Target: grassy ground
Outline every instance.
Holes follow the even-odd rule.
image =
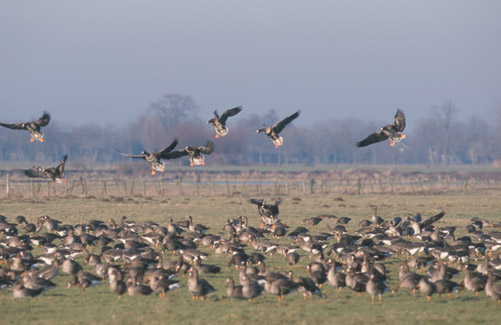
[[[482,293],[477,297],[466,290],[453,294],[452,300],[434,295],[430,303],[421,295],[412,296],[403,289],[394,294],[385,293],[382,304],[371,305],[369,296],[364,293],[361,298],[346,288],[339,292],[326,284],[322,289],[327,298],[314,297],[304,301],[302,295],[295,293],[287,296],[283,302],[278,302],[275,296],[265,293],[250,303],[245,300],[233,300],[224,297],[226,277],[238,278],[238,271],[225,267],[229,256],[210,253],[208,263],[223,266],[223,272],[215,275],[202,275],[218,290],[205,301],[192,302],[186,286],[168,293],[164,300],[154,295],[143,297],[130,297],[126,295],[119,300],[109,292],[107,283],[88,289],[84,296],[79,288],[65,288],[70,277],[60,274],[54,280],[58,287],[45,292],[37,299],[14,299],[8,289],[0,290],[1,324],[45,323],[108,323],[115,324],[159,323],[222,324],[263,323],[296,324],[369,323],[497,323],[501,315],[500,306]],[[135,221],[151,220],[165,225],[169,217],[180,220],[190,213],[196,223],[202,223],[211,227],[209,233],[223,235],[221,229],[226,219],[242,215],[248,216],[252,226],[259,224],[256,207],[248,202],[248,198],[260,196],[238,192],[233,195],[202,196],[184,195],[156,197],[68,197],[0,199],[0,212],[12,222],[17,215],[23,215],[32,222],[41,215],[48,215],[65,223],[73,224],[93,219],[107,220],[113,218],[118,221],[123,214]],[[378,214],[386,219],[409,216],[419,212],[424,216],[434,215],[443,209],[448,213],[438,226],[453,225],[458,226],[457,235],[465,234],[464,227],[473,216],[496,220],[501,210],[500,189],[485,188],[464,194],[460,191],[449,193],[412,195],[408,194],[369,194],[363,195],[341,194],[299,194],[300,201],[293,200],[295,193],[283,197],[280,207],[280,218],[294,229],[305,218],[325,213],[354,218],[347,227],[353,235],[359,220],[370,217],[372,213],[370,206],[375,204],[379,207]],[[385,264],[390,271],[388,287],[392,287],[398,279],[397,268],[401,262],[401,257],[390,257]],[[289,268],[297,275],[307,276],[306,265],[311,262],[306,254],[302,253],[299,265]],[[286,269],[283,256],[275,255],[266,259],[270,270]],[[331,218],[310,229],[312,234],[326,230],[327,223],[335,224]],[[288,239],[271,240],[275,242],[288,242]],[[178,278],[182,284],[186,284],[186,278]],[[91,248],[91,252],[97,252],[98,248]],[[463,274],[454,280],[461,281]],[[263,197],[273,197],[272,193]],[[86,266],[86,271],[94,271]]]

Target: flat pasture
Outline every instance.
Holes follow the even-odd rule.
[[[325,214],[352,218],[347,227],[349,234],[355,235],[360,220],[372,217],[372,205],[378,205],[378,215],[387,220],[397,217],[410,217],[420,213],[424,218],[446,210],[446,216],[437,223],[437,227],[456,226],[456,237],[467,235],[465,227],[474,216],[499,222],[501,210],[501,187],[495,181],[450,179],[447,186],[447,174],[434,183],[424,183],[425,177],[408,177],[398,180],[387,175],[380,183],[374,178],[356,177],[333,180],[323,176],[289,180],[263,177],[236,181],[222,176],[196,178],[172,179],[164,184],[142,183],[139,179],[123,181],[95,181],[79,184],[82,179],[50,188],[45,183],[11,183],[9,196],[0,195],[0,213],[13,223],[17,215],[24,215],[31,223],[44,214],[73,226],[94,219],[119,222],[122,216],[138,224],[149,220],[165,226],[171,217],[176,221],[184,220],[190,214],[195,222],[210,226],[208,233],[227,238],[222,228],[227,219],[246,216],[251,226],[257,227],[260,221],[256,206],[248,202],[250,198],[282,198],[279,218],[292,229],[301,226],[308,228],[311,234],[329,231],[327,225],[336,226],[336,219],[325,219],[316,226],[304,224],[303,219]],[[477,296],[468,290],[452,293],[452,297],[433,295],[430,302],[418,292],[414,295],[403,289],[394,293],[386,292],[381,303],[372,305],[370,296],[365,292],[360,297],[348,288],[339,291],[325,283],[321,288],[326,297],[303,298],[302,294],[295,292],[286,296],[284,301],[278,301],[276,296],[265,292],[251,302],[243,299],[230,299],[225,296],[227,277],[233,277],[237,283],[239,271],[228,267],[229,256],[204,247],[199,247],[210,256],[204,263],[220,266],[222,273],[200,276],[210,282],[216,290],[204,301],[192,301],[186,286],[187,277],[177,276],[183,287],[170,291],[163,300],[156,295],[131,297],[126,294],[120,299],[109,292],[107,279],[97,286],[86,289],[85,294],[77,287],[66,288],[70,277],[61,273],[53,279],[57,287],[44,292],[37,298],[14,299],[8,288],[0,290],[1,324],[94,324],[98,323],[121,324],[164,323],[185,324],[247,324],[264,323],[268,324],[403,323],[497,323],[501,315],[500,305],[482,292]],[[266,266],[268,270],[291,270],[295,276],[308,276],[306,266],[313,261],[305,251],[299,251],[301,257],[297,266],[287,267],[283,256],[279,254],[267,255]],[[393,255],[384,261],[389,272],[387,286],[393,288],[398,280],[398,269],[405,257]],[[88,272],[95,273],[92,267],[85,265],[83,255],[75,258]],[[269,240],[276,243],[290,243],[291,239],[287,237],[276,239],[269,236]],[[87,250],[98,255],[100,247],[90,246]],[[453,281],[460,283],[465,275],[462,271]],[[175,256],[165,255],[164,260],[179,259],[177,252]],[[43,254],[41,248],[34,248],[33,255]],[[245,251],[250,254],[255,251],[250,244]],[[495,228],[484,228],[485,232],[500,230]],[[472,258],[470,263],[478,264],[483,262]],[[327,185],[322,185],[322,180],[327,180]],[[37,194],[37,184],[41,187]]]

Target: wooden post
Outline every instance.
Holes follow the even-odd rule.
[[[129,196],[133,196],[133,192],[135,183],[135,181],[133,180],[131,185],[130,194]]]
[[[465,179],[463,185],[463,196],[465,196],[467,188],[468,182],[469,181]]]
[[[107,195],[107,190],[106,181],[103,181],[103,186],[102,195]]]
[[[6,194],[7,198],[9,197],[10,187],[10,179],[9,181],[10,176],[9,175],[11,174],[7,173],[6,176]]]

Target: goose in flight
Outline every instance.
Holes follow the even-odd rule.
[[[190,166],[199,165],[205,165],[205,159],[202,154],[207,154],[205,155],[211,154],[214,150],[214,144],[212,141],[208,141],[205,146],[188,146],[183,149],[170,152],[165,155],[164,159],[173,159],[182,157],[188,155],[190,159]]]
[[[207,124],[211,124],[214,128],[216,132],[216,134],[215,138],[218,138],[224,136],[228,133],[228,129],[226,126],[226,122],[227,118],[233,116],[237,114],[242,110],[242,105],[225,111],[220,115],[218,115],[217,111],[218,110],[214,111],[214,118],[211,119],[207,121]]]
[[[405,128],[405,116],[402,110],[398,109],[394,117],[394,122],[383,127],[377,132],[371,134],[367,137],[361,141],[356,143],[356,147],[363,147],[379,142],[383,141],[389,138],[390,140],[390,145],[394,146],[396,142],[399,142],[407,136],[401,133]]]
[[[151,174],[154,175],[156,171],[160,172],[164,172],[165,163],[160,161],[163,159],[169,159],[167,156],[176,146],[178,142],[178,139],[174,139],[170,145],[163,149],[157,152],[150,153],[144,150],[138,155],[132,155],[123,153],[118,151],[121,155],[132,158],[137,158],[146,160],[150,165],[152,169]]]
[[[41,131],[41,127],[44,127],[48,125],[50,121],[50,113],[44,112],[41,118],[37,120],[23,123],[18,123],[12,124],[0,123],[0,126],[16,130],[26,130],[30,132],[31,137],[29,142],[33,142],[36,140],[43,142],[44,140],[44,135]]]
[[[285,127],[286,125],[290,123],[300,115],[300,110],[297,111],[297,112],[283,119],[272,126],[266,126],[262,128],[257,130],[256,133],[264,132],[273,142],[274,143],[276,148],[279,146],[283,145],[283,139],[279,134]]]
[[[25,175],[31,178],[48,178],[52,179],[52,184],[61,183],[66,183],[66,179],[64,177],[64,169],[65,163],[67,159],[67,155],[66,154],[60,162],[58,166],[54,167],[46,168],[39,166],[35,166],[30,169],[24,170],[23,171]]]

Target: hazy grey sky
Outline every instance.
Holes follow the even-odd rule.
[[[501,106],[501,1],[497,0],[362,0],[276,1],[200,0],[166,1],[133,0],[79,1],[25,1],[0,1],[0,121],[19,122],[38,117],[44,109],[50,112],[54,120],[68,122],[74,125],[92,123],[121,125],[136,118],[143,110],[166,93],[178,93],[192,96],[201,109],[200,116],[210,118],[213,110],[243,105],[245,113],[264,113],[274,108],[281,117],[302,108],[303,116],[294,123],[307,125],[330,118],[354,117],[390,121],[397,107],[406,111],[408,123],[429,114],[430,107],[453,99],[464,118],[477,113],[492,114],[493,108]]]

